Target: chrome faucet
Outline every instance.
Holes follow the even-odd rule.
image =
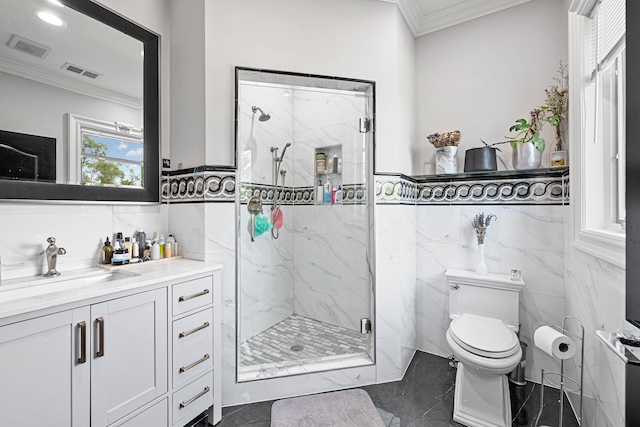
[[[45,252],[47,263],[48,271],[43,276],[49,277],[61,275],[56,269],[57,259],[58,255],[62,255],[66,254],[66,250],[63,248],[58,248],[55,244],[56,239],[54,237],[50,237],[46,240],[50,245],[46,248]]]

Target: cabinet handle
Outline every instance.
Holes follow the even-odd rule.
[[[99,344],[99,349],[96,354],[96,357],[103,357],[104,355],[105,346],[104,341],[104,318],[102,317],[97,317],[96,320],[98,326]]]
[[[191,299],[194,298],[205,295],[210,293],[211,292],[207,289],[206,289],[202,291],[202,292],[187,296],[180,296],[178,300],[180,302],[186,301]]]
[[[186,402],[180,402],[179,407],[181,408],[185,408],[198,399],[203,396],[210,391],[210,390],[209,386],[205,386],[204,390],[194,397]]]
[[[77,360],[77,364],[82,364],[86,363],[86,321],[82,321],[77,324],[80,334],[80,356]]]
[[[180,332],[179,334],[179,338],[183,338],[188,336],[194,333],[206,328],[210,326],[209,322],[205,322],[203,325],[189,331],[185,332]]]
[[[210,355],[209,354],[205,354],[204,357],[189,365],[188,366],[179,368],[179,373],[183,373],[191,369],[201,363],[209,359],[210,357]]]

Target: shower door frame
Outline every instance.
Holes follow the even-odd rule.
[[[236,214],[236,255],[235,270],[236,276],[235,295],[235,383],[240,383],[309,374],[315,372],[321,372],[375,365],[376,361],[376,291],[375,268],[375,231],[374,226],[375,194],[376,102],[376,81],[303,73],[235,66],[234,126],[234,150],[236,165],[236,198],[235,202]],[[340,82],[367,85],[365,91],[359,91],[353,88],[347,90],[363,93],[370,108],[369,120],[370,124],[366,153],[366,226],[368,230],[367,241],[366,267],[367,271],[367,309],[371,325],[370,336],[368,340],[367,353],[372,363],[308,372],[295,373],[286,375],[262,378],[239,380],[240,368],[239,360],[241,337],[240,323],[241,307],[241,226],[241,184],[240,175],[241,167],[238,146],[239,110],[240,106],[239,91],[242,72],[264,73],[288,77],[299,80],[293,85],[306,87],[300,82],[304,79],[320,79],[330,81],[335,81],[338,86]],[[316,87],[332,89],[324,86],[305,86],[311,88]],[[279,83],[284,85],[289,83]]]

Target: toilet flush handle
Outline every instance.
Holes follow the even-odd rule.
[[[455,284],[451,284],[453,285],[450,285],[450,288],[454,290],[458,290],[459,289],[459,285]]]

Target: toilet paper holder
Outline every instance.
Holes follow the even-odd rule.
[[[562,326],[548,325],[559,332],[568,336],[574,340],[578,340],[580,347],[579,374],[579,381],[568,376],[564,372],[564,359],[560,359],[560,372],[546,372],[541,368],[540,407],[536,420],[535,427],[537,427],[544,408],[544,387],[545,383],[558,388],[560,392],[559,409],[559,417],[558,426],[563,427],[563,418],[564,392],[579,392],[579,402],[578,425],[582,427],[583,401],[583,387],[584,365],[584,326],[579,320],[571,316],[565,316],[562,322]],[[574,322],[579,328],[579,333],[572,332],[567,329],[567,320]],[[552,376],[558,377],[558,383],[555,383],[548,378]],[[572,383],[573,388],[564,386],[566,382]]]

